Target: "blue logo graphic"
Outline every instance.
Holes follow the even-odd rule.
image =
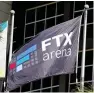
[[[24,69],[22,68],[26,68],[31,66],[29,65],[33,65],[37,63],[38,63],[38,59],[36,55],[37,55],[37,50],[36,52],[37,48],[37,45],[33,45],[33,46],[29,48],[25,51],[18,55],[16,59],[17,60],[16,63],[16,72],[18,72],[22,70]],[[36,61],[36,59],[37,59],[37,60]]]

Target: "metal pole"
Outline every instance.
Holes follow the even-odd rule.
[[[87,10],[89,7],[90,6],[86,5],[83,7],[85,8],[84,15],[84,25],[83,38],[83,46],[82,57],[82,61],[81,74],[81,83],[80,88],[81,86],[81,91],[84,92],[84,83],[85,69],[85,57],[86,53],[85,55],[86,49],[86,39],[87,25]]]
[[[15,11],[13,10],[10,11],[12,16],[11,22],[11,26],[10,37],[10,42],[9,55],[9,63],[11,60],[12,56],[12,52],[13,40],[13,35],[14,23],[14,17]]]
[[[94,91],[94,29],[93,32],[93,66],[92,77],[92,81],[93,93]],[[93,10],[93,16],[94,14],[94,8]],[[93,25],[93,30],[94,28],[94,23]],[[94,3],[93,1],[93,5],[94,7]],[[93,19],[93,21],[94,21],[94,20]]]
[[[12,53],[13,41],[13,35],[14,23],[14,16],[15,12],[16,11],[12,10],[10,12],[12,16],[11,19],[11,29],[9,35],[10,33],[9,37],[9,41],[10,39],[9,44],[9,54],[8,59],[9,57],[8,62],[9,65],[9,61],[10,62],[12,57]],[[7,83],[7,79],[4,83],[4,87],[5,89],[7,85],[6,81]],[[6,91],[6,90],[7,89],[3,90]],[[7,77],[7,76],[6,75],[6,77]]]

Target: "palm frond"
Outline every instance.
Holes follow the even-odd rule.
[[[84,86],[84,92],[89,93],[91,92],[94,93],[92,85],[88,84],[88,86]],[[80,92],[82,91],[79,84],[77,84],[73,90],[71,91],[73,92],[77,92],[75,93]]]

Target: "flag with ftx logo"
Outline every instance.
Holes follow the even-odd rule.
[[[7,37],[8,25],[8,21],[0,23],[0,78],[5,78],[6,66],[6,51],[7,41]]]
[[[32,40],[28,43],[26,44],[21,48],[14,54],[11,62],[9,66],[8,76],[7,81],[7,89],[10,90],[11,90],[18,87],[20,85],[22,85],[28,82],[32,81],[46,77],[51,76],[62,74],[66,74],[73,73],[78,51],[79,35],[81,23],[81,16],[80,16],[76,18],[63,23],[57,25],[47,29],[41,32]]]

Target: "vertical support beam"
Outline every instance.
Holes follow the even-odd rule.
[[[45,20],[44,27],[44,31],[46,28],[46,22],[47,10],[47,4],[45,7]]]
[[[65,92],[66,90],[66,75],[61,75],[60,78],[60,83],[59,81],[60,87],[59,88],[59,92]]]
[[[25,45],[25,39],[26,27],[26,23],[27,11],[25,13],[25,21],[24,32],[23,42]]]
[[[56,1],[56,5],[55,16],[55,26],[57,21],[57,19],[56,21],[57,9],[57,3]]]
[[[30,82],[30,90],[32,93],[32,83],[34,82]]]
[[[36,26],[37,14],[37,7],[35,10],[35,18],[34,29],[34,38],[36,35]]]

